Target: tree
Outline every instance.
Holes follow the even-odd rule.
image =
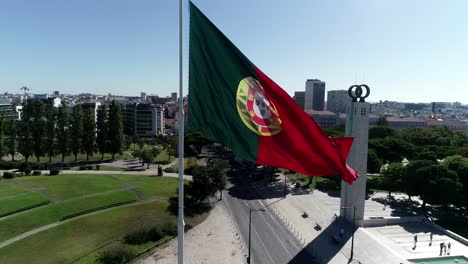
[[[4,156],[6,154],[5,137],[5,133],[7,129],[6,125],[6,121],[3,113],[1,113],[0,116],[0,158]]]
[[[459,181],[457,174],[453,171],[442,165],[436,164],[429,166],[425,166],[417,170],[418,174],[424,175],[425,180],[420,183],[422,186],[419,193],[420,197],[423,201],[423,208],[425,208],[427,202],[434,204],[441,204],[445,206],[455,201],[459,193],[462,188],[462,185]]]
[[[17,129],[19,137],[18,148],[19,151],[24,157],[27,163],[29,159],[33,152],[32,129],[33,107],[33,99],[28,99],[23,103],[22,115],[22,119],[20,123],[18,123]]]
[[[194,129],[190,129],[184,136],[184,140],[185,154],[192,156],[195,156],[201,152],[203,146],[209,145],[213,143],[214,142],[199,131]]]
[[[43,143],[45,131],[44,103],[39,100],[36,99],[32,100],[31,99],[33,111],[32,116],[32,134],[33,148],[34,154],[36,157],[38,163],[42,155],[44,155],[44,150]]]
[[[212,182],[211,176],[214,172],[215,168],[213,167],[203,167],[198,165],[193,167],[192,174],[192,180],[189,184],[187,189],[187,193],[191,196],[193,201],[199,202],[204,200],[215,193],[217,190],[216,186]]]
[[[389,192],[389,196],[390,196],[392,191],[401,191],[403,186],[402,185],[403,179],[406,175],[406,171],[405,166],[401,163],[391,163],[383,169],[381,174],[382,174],[385,187],[387,188]]]
[[[83,118],[82,109],[81,105],[77,105],[73,108],[72,113],[70,125],[70,134],[71,142],[70,147],[72,152],[75,157],[75,161],[77,161],[78,157],[77,157],[80,152],[81,152],[82,148],[83,123]]]
[[[177,157],[178,153],[178,136],[174,136],[169,138],[168,143],[166,146],[167,151],[168,153],[169,159],[169,161],[171,156],[176,157]]]
[[[212,183],[217,190],[219,191],[220,195],[220,200],[222,200],[222,192],[226,187],[227,181],[226,176],[226,172],[230,169],[229,162],[225,160],[218,159],[214,159],[209,162],[208,166],[215,168],[212,172],[211,179]]]
[[[7,153],[11,155],[12,157],[12,161],[16,161],[15,160],[14,158],[17,150],[17,121],[15,120],[10,120],[8,123],[8,127],[6,131],[8,136],[6,143]]]
[[[435,162],[428,160],[417,160],[410,163],[406,166],[406,173],[403,179],[403,184],[405,192],[408,194],[409,198],[412,196],[417,195],[421,192],[421,188],[422,188],[421,182],[425,181],[424,175],[419,173],[418,172],[419,169],[426,166],[430,166],[436,164]]]
[[[389,137],[390,138],[378,139],[373,139],[369,140],[369,148],[375,149],[377,156],[386,163],[401,162],[405,158],[411,159],[414,154],[414,146],[406,141],[397,138]]]
[[[142,165],[143,167],[146,162],[147,166],[148,170],[151,163],[152,163],[154,159],[154,155],[152,151],[147,149],[142,151],[141,152],[140,157],[142,161]]]
[[[57,115],[57,142],[59,151],[62,156],[62,162],[64,162],[65,157],[69,152],[69,134],[68,130],[69,126],[69,112],[67,104],[63,103],[61,107],[59,107]]]
[[[97,135],[96,140],[97,147],[102,156],[101,157],[102,160],[104,157],[104,153],[107,151],[109,143],[108,138],[108,114],[105,106],[103,105],[102,105],[98,107],[97,114],[96,131]]]
[[[373,173],[380,173],[380,169],[382,165],[382,162],[378,157],[374,149],[370,149],[369,147],[368,151],[367,168],[368,172]]]
[[[57,115],[57,111],[55,107],[54,107],[52,103],[48,103],[45,107],[45,146],[49,158],[49,162],[51,162],[53,157],[55,153],[55,145],[56,131]]]
[[[96,140],[96,126],[95,119],[94,110],[90,108],[88,108],[85,114],[85,116],[83,120],[83,134],[82,142],[83,150],[85,151],[86,155],[86,160],[90,160],[89,159],[90,154],[92,156],[94,152],[95,148]]]
[[[381,126],[388,126],[388,122],[385,116],[380,116],[377,120],[376,125]]]
[[[370,126],[369,131],[369,139],[384,138],[390,137],[394,137],[396,134],[396,130],[388,126],[380,125],[373,125],[375,126]]]
[[[109,128],[108,132],[109,146],[110,151],[112,154],[112,159],[114,159],[116,153],[120,153],[122,148],[123,139],[124,135],[123,136],[122,118],[121,109],[119,104],[114,100],[113,100],[110,106],[109,111]]]

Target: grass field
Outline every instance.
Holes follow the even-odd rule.
[[[31,193],[26,193],[15,197],[0,199],[0,214],[1,214],[13,211],[19,209],[23,208],[44,202],[48,201],[50,200],[41,194],[36,192],[29,192]]]
[[[133,185],[134,186],[139,187],[145,196],[153,198],[167,199],[176,195],[177,186],[178,182],[176,178],[164,177],[149,176],[137,175],[115,175],[115,177],[125,181]]]
[[[20,194],[23,193],[29,192],[29,189],[26,188],[15,184],[13,183],[9,180],[0,180],[0,199],[4,198],[2,197],[7,197]]]
[[[105,176],[92,174],[86,175],[82,175],[69,175],[47,176],[35,176],[21,177],[16,179],[17,181],[21,181],[40,187],[45,187],[52,194],[61,199],[69,198],[89,194],[118,189],[123,187],[117,182]]]
[[[137,196],[131,191],[121,191],[108,194],[91,197],[67,202],[50,204],[31,211],[22,213],[0,221],[0,241],[4,241],[33,229],[59,221],[63,217],[75,213],[90,209],[121,202],[137,199]]]
[[[126,207],[117,208],[98,214],[79,219],[42,232],[0,249],[0,263],[69,263],[76,261],[75,263],[94,263],[96,255],[99,253],[94,251],[101,246],[113,241],[120,239],[128,232],[143,225],[163,223],[170,221],[175,223],[177,217],[169,214],[166,209],[168,206],[168,202],[150,202],[152,203],[138,204]],[[187,223],[193,225],[203,221],[206,215],[201,215],[194,218],[187,218]]]

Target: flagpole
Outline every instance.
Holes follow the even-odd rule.
[[[183,98],[183,49],[182,45],[183,33],[183,0],[179,0],[179,110],[178,119],[179,125],[178,138],[178,170],[179,174],[178,177],[179,182],[178,193],[178,264],[184,264],[184,180],[183,176],[184,172],[184,121]]]

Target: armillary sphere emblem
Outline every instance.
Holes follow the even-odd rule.
[[[370,93],[370,90],[368,86],[364,84],[360,84],[362,85],[352,85],[348,90],[348,94],[352,99],[353,102],[357,102],[357,99],[359,99],[359,102],[365,102],[365,100],[364,99],[368,97]],[[365,89],[366,90],[364,96],[363,93],[363,89]]]

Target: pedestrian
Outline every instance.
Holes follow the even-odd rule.
[[[433,245],[432,244],[433,237],[433,233],[431,231],[430,236],[430,241],[429,246]]]
[[[417,235],[414,236],[414,242],[416,246],[417,240]]]
[[[448,255],[450,255],[451,248],[451,244],[449,241],[448,243]]]
[[[444,242],[441,242],[440,245],[440,256],[442,256],[442,254],[444,246]]]
[[[445,256],[447,252],[447,246],[444,242],[443,249],[444,252],[443,253]]]

